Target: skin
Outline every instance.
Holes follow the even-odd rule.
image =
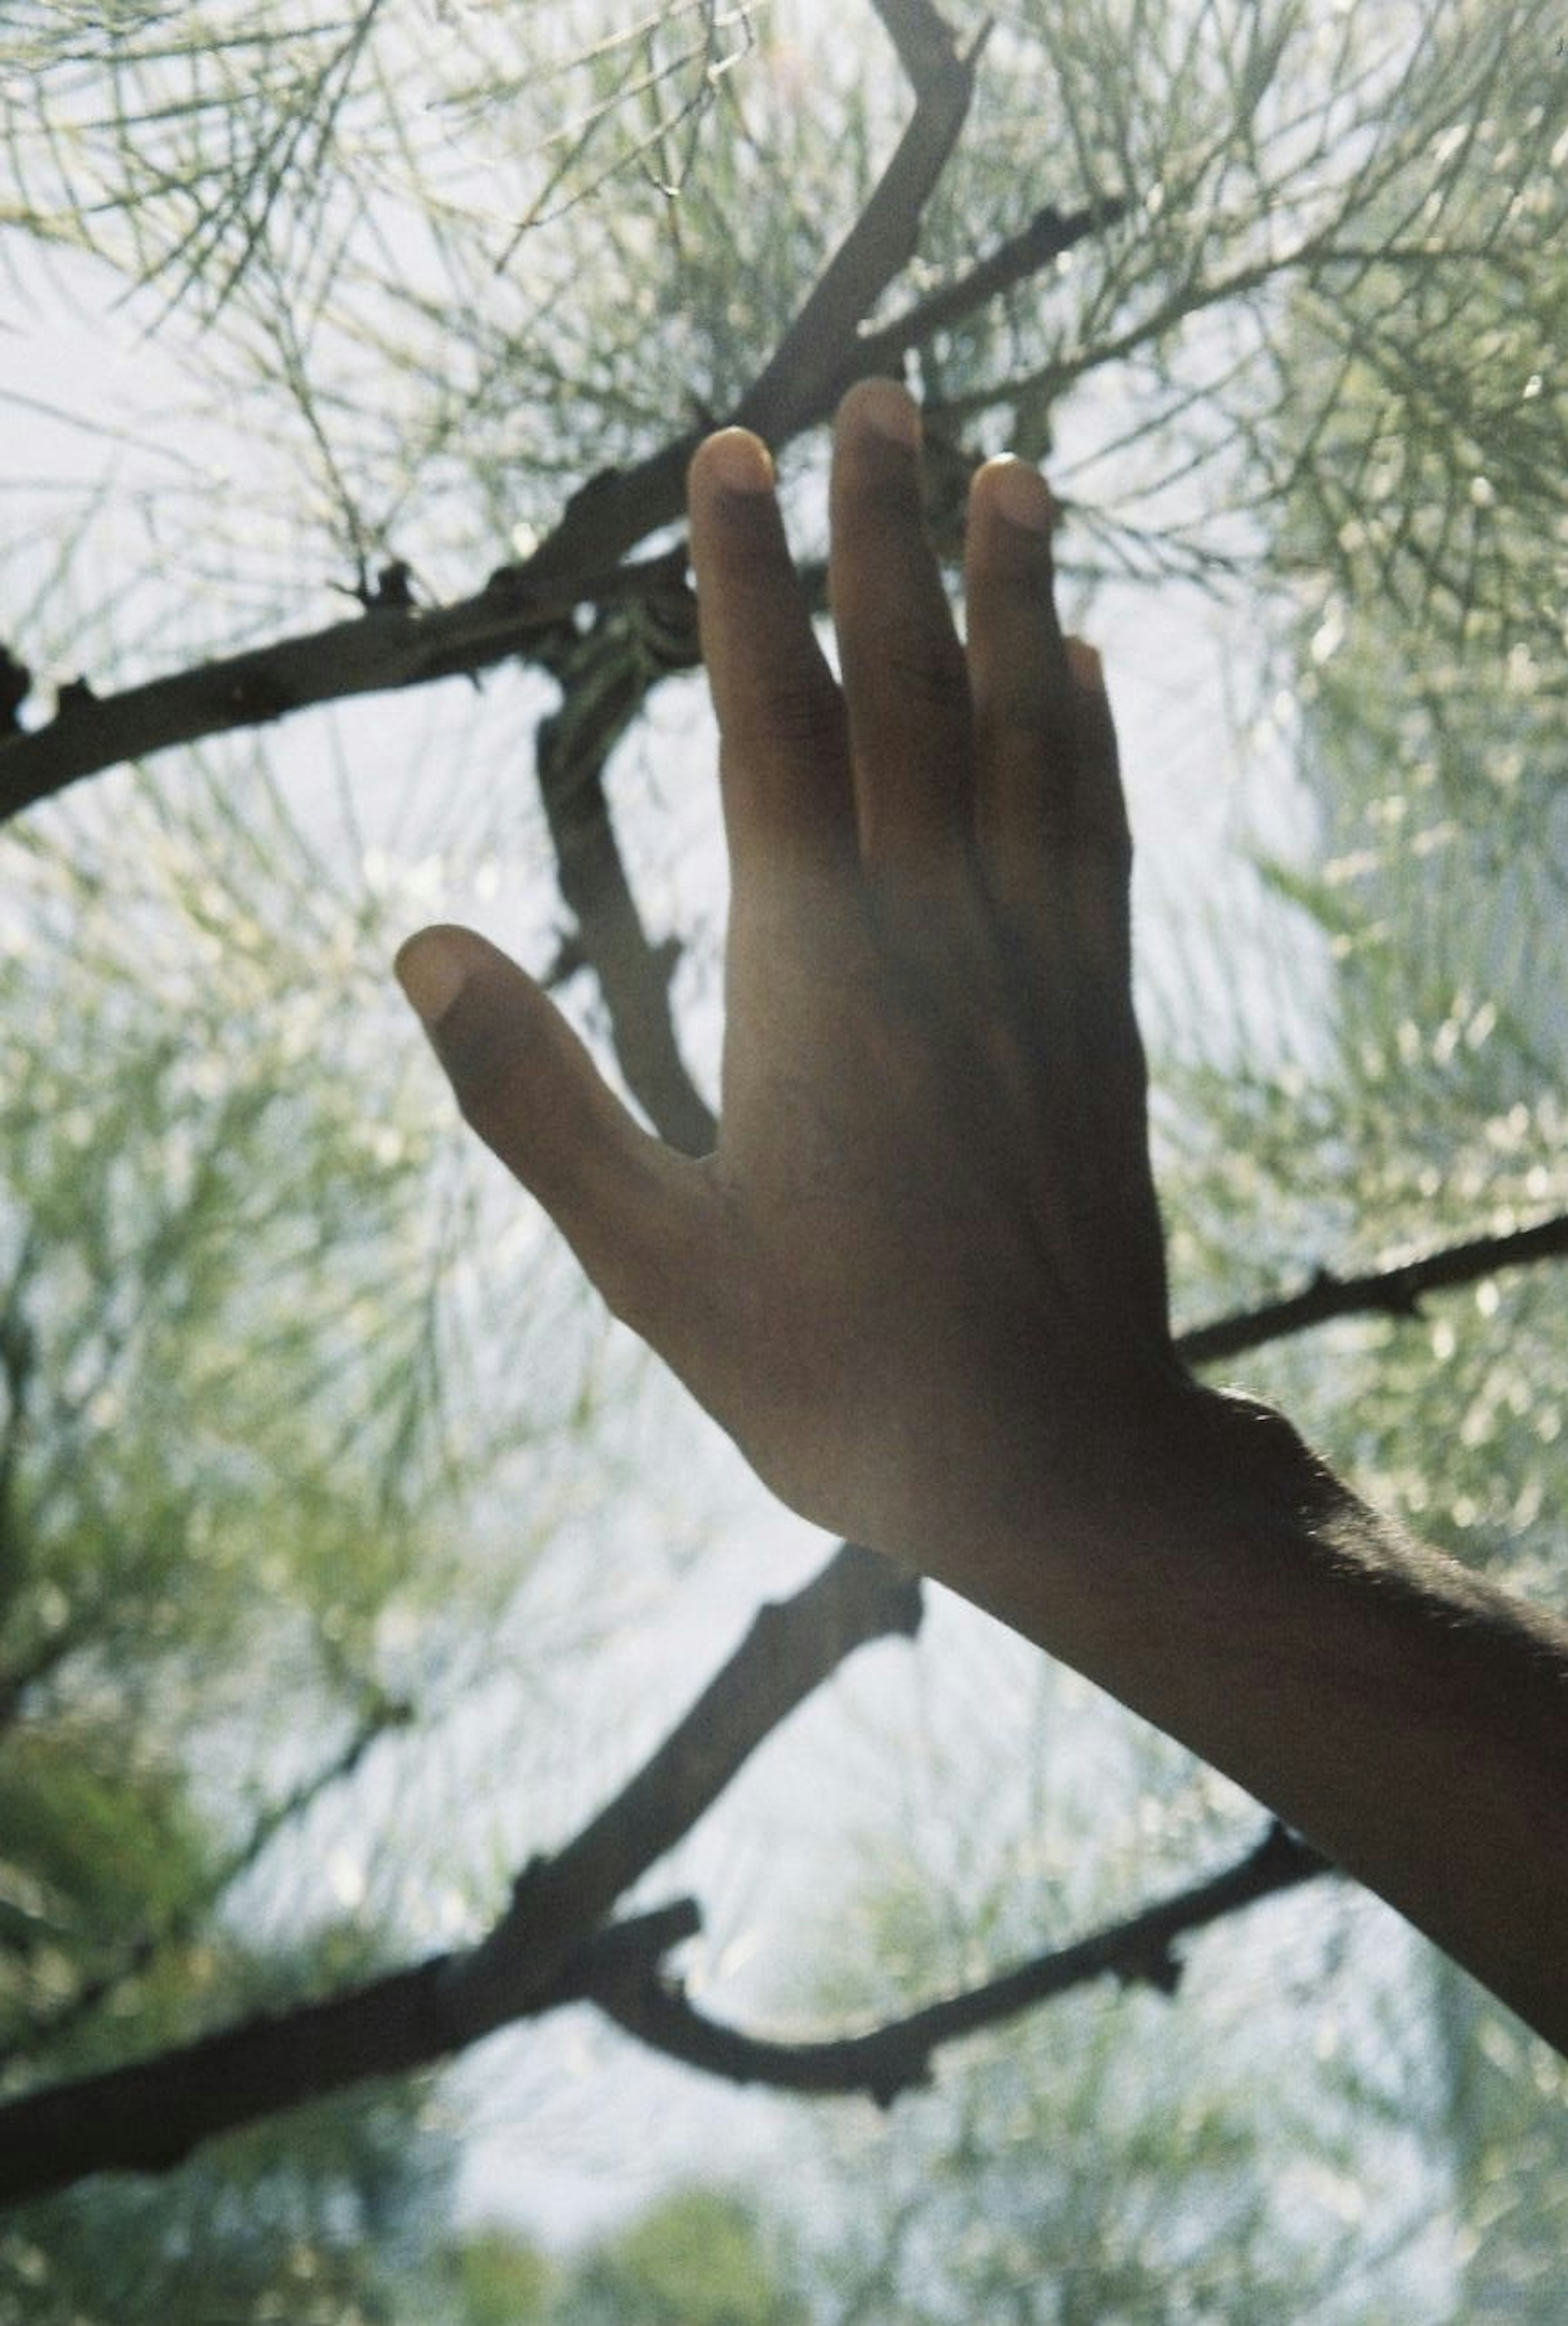
[[[1374,1518],[1268,1409],[1196,1385],[1174,1356],[1130,972],[1130,842],[1099,659],[1061,632],[1053,602],[1049,490],[1022,462],[988,461],[971,486],[961,643],[921,519],[917,408],[892,382],[864,381],[846,397],[834,432],[830,583],[842,684],[824,661],[790,561],[763,446],[737,429],[710,437],[692,461],[688,495],[703,650],[720,730],[720,779],[732,876],[721,1124],[713,1154],[697,1160],[670,1151],[626,1113],[547,996],[480,936],[447,926],[412,938],[396,964],[471,1125],[557,1222],[612,1309],[657,1349],[787,1504],[949,1583],[1217,1763],[1428,1932],[1562,2049],[1568,2034],[1568,1626],[1508,1598]]]

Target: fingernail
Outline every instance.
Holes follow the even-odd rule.
[[[409,1002],[426,1028],[432,1029],[450,1010],[467,981],[468,970],[462,948],[440,931],[426,931],[406,942],[394,959],[394,972]]]
[[[907,451],[914,451],[920,446],[922,429],[920,408],[911,395],[893,379],[876,377],[858,382],[849,392],[857,414],[870,429]]]
[[[1047,533],[1053,528],[1057,514],[1056,505],[1044,477],[1029,463],[1013,456],[1007,456],[988,464],[988,489],[994,507],[1013,525],[1031,531]]]
[[[740,493],[766,493],[774,488],[775,473],[771,456],[760,439],[747,430],[733,427],[723,430],[706,441],[703,456],[716,479],[727,489]]]

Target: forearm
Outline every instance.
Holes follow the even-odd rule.
[[[1321,1466],[1280,1418],[1237,1400],[1197,1398],[1183,1428],[1166,1433],[1161,1499],[1128,1498],[1092,1543],[1018,1528],[977,1550],[960,1587],[1230,1775],[1435,1940],[1556,2046],[1568,2052],[1568,1623],[1518,1602],[1373,1515]]]

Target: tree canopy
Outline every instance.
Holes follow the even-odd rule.
[[[589,1299],[546,1230],[463,1148],[386,982],[396,938],[437,911],[482,920],[550,984],[654,1128],[691,1151],[711,1134],[723,875],[682,516],[685,461],[710,424],[740,418],[773,442],[802,567],[821,591],[825,423],[853,378],[891,370],[923,395],[932,532],[957,581],[964,477],[1003,447],[1048,466],[1077,627],[1106,637],[1149,860],[1140,879],[1161,1184],[1188,1360],[1276,1397],[1380,1505],[1545,1598],[1564,1580],[1563,517],[1568,53],[1539,0],[1013,2],[468,5],[461,0],[12,8],[0,38],[7,516],[0,541],[0,2318],[245,2316],[522,2318],[1099,2318],[1551,2314],[1550,2226],[1563,2210],[1563,2066],[1236,1793],[1072,1683],[855,1547],[821,1551],[775,1518]],[[459,2216],[467,2067],[588,2005],[607,2122],[622,2053],[769,2089],[797,2189],[684,2188],[565,2260]]]

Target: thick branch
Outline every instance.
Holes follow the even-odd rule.
[[[1278,1825],[1238,1865],[1072,1945],[1043,1953],[993,1979],[857,2036],[788,2043],[755,2038],[699,2014],[680,1987],[645,1961],[635,1976],[596,1983],[592,1999],[624,2029],[650,2045],[725,2079],[816,2093],[865,2092],[886,2107],[903,2090],[928,2080],[932,2054],[941,2045],[1010,2018],[1083,1983],[1109,1974],[1125,1984],[1145,1982],[1173,1994],[1182,1971],[1172,1949],[1178,1939],[1241,1908],[1329,1871],[1326,1860]]]
[[[256,2018],[153,2058],[32,2093],[0,2108],[0,2206],[16,2203],[66,2187],[92,2173],[116,2169],[154,2173],[174,2169],[208,2138],[371,2078],[408,2072],[435,2062],[490,2029],[477,2023],[455,2034],[448,2007],[446,1974],[455,1958],[441,1956],[318,2002]],[[582,1943],[574,1960],[527,2000],[526,2010],[537,2014],[579,1998],[597,1977],[617,1985],[626,1977],[628,1956],[652,1958],[693,1935],[700,1921],[694,1905],[684,1903],[607,1928]]]
[[[491,1934],[450,1972],[457,2011],[491,2013],[496,1998],[524,1994],[541,1975],[553,1976],[566,1952],[653,1864],[684,1836],[723,1792],[756,1746],[857,1647],[880,1636],[914,1636],[922,1616],[919,1580],[864,1547],[845,1544],[807,1586],[787,1601],[764,1605],[733,1655],[663,1744],[599,1816],[554,1858],[528,1867],[519,1880],[512,1907]]]
[[[642,596],[666,582],[671,561],[666,555],[608,571],[580,569],[567,582],[528,583],[509,567],[473,597],[442,608],[415,610],[375,607],[348,620],[213,661],[100,698],[81,683],[64,690],[56,717],[42,728],[0,740],[0,822],[107,768],[214,735],[270,723],[292,712],[363,693],[403,689],[452,675],[472,675],[524,653],[538,632],[558,627],[580,605]]]
[[[1302,1291],[1183,1334],[1176,1344],[1185,1361],[1197,1364],[1213,1362],[1352,1313],[1378,1313],[1406,1319],[1418,1316],[1424,1295],[1479,1281],[1503,1270],[1568,1255],[1568,1214],[1560,1214],[1529,1227],[1443,1246],[1387,1268],[1345,1276],[1321,1270]]]
[[[872,1553],[847,1545],[792,1599],[764,1608],[723,1668],[661,1746],[616,1798],[557,1857],[527,1869],[496,1929],[476,1947],[389,1974],[309,2005],[260,2017],[145,2061],[33,2093],[0,2108],[0,2201],[16,2201],[106,2169],[169,2170],[209,2137],[375,2076],[404,2072],[441,2061],[501,2025],[581,1996],[598,1949],[615,1937],[602,1927],[616,1901],[686,1832],[728,1785],[753,1749],[857,1647],[880,1636],[912,1634],[920,1618],[919,1584]],[[695,1927],[688,1909],[665,1947]]]

